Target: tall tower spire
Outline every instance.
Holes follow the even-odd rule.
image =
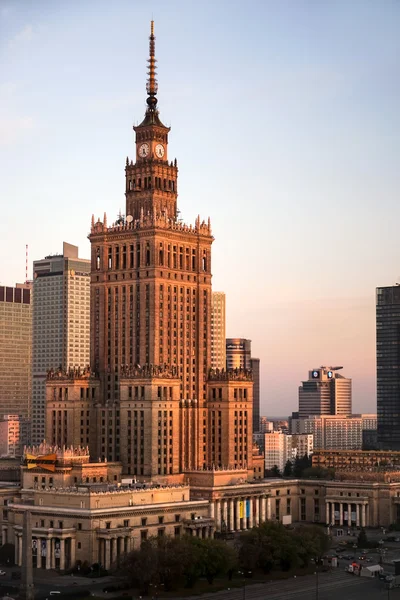
[[[147,81],[146,90],[147,88],[148,97],[146,101],[150,110],[156,110],[157,100],[156,96],[158,88],[158,84],[156,78],[156,69],[155,46],[154,26],[154,22],[152,19],[151,24],[151,30],[149,40],[149,55],[148,64],[149,62],[148,73],[149,77]]]

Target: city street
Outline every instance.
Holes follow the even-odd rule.
[[[207,594],[196,597],[202,600],[333,600],[400,600],[400,588],[388,591],[383,583],[375,579],[368,579],[359,577],[346,573],[342,570],[318,574],[318,590],[316,576],[306,576],[283,581],[277,581],[266,584],[247,585],[245,591],[243,588],[228,590],[214,594]]]

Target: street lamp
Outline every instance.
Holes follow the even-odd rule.
[[[315,594],[316,600],[320,599],[319,598],[319,564],[320,558],[317,558],[315,562],[316,562],[316,569],[315,573],[316,577],[316,596]]]
[[[247,599],[246,598],[246,579],[245,572],[243,571],[238,571],[239,576],[240,575],[243,575],[243,579],[244,583],[243,588],[243,600]],[[247,574],[250,575],[251,575],[251,571],[247,571]]]

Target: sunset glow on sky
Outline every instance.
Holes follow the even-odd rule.
[[[353,379],[353,412],[376,412],[375,367],[375,286],[393,284],[400,279],[399,202],[400,37],[398,33],[400,2],[339,1],[334,2],[292,1],[180,0],[141,2],[134,0],[70,2],[3,0],[0,5],[0,102],[1,284],[11,285],[25,278],[25,243],[32,261],[62,250],[63,240],[78,245],[81,257],[89,257],[88,233],[92,214],[99,218],[106,210],[110,223],[124,207],[124,170],[126,156],[135,159],[132,125],[142,119],[145,109],[145,87],[150,19],[155,18],[160,117],[170,127],[169,157],[179,160],[178,204],[185,223],[210,216],[215,240],[213,247],[213,289],[227,294],[227,337],[250,337],[254,355],[261,358],[261,415],[286,415],[297,409],[299,384],[311,368],[332,364],[344,365],[342,374]]]

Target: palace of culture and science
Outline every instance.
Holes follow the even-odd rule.
[[[134,127],[136,138],[135,160],[126,159],[126,216],[112,224],[93,218],[89,237],[91,245],[91,372],[55,372],[50,374],[47,384],[46,440],[57,446],[89,446],[91,455],[112,461],[121,461],[124,473],[142,478],[176,475],[188,469],[221,466],[253,470],[252,416],[253,386],[251,373],[242,369],[234,371],[211,371],[211,248],[213,240],[210,222],[197,218],[194,225],[183,224],[177,217],[178,173],[177,161],[168,158],[168,136],[170,129],[162,123],[158,110],[154,29],[151,24],[146,114],[140,125]]]
[[[179,535],[215,536],[247,530],[269,519],[281,522],[299,521],[342,526],[385,526],[400,521],[400,470],[377,474],[371,467],[378,459],[372,455],[369,465],[354,462],[368,459],[343,456],[316,456],[320,461],[343,460],[346,468],[341,481],[264,478],[264,458],[252,444],[253,381],[251,372],[243,368],[211,370],[211,248],[213,240],[210,222],[197,217],[194,225],[183,224],[177,216],[177,162],[168,158],[168,128],[162,124],[157,107],[157,86],[155,74],[155,36],[151,25],[147,108],[143,122],[134,128],[136,136],[135,160],[126,159],[126,213],[113,224],[93,217],[89,237],[91,245],[90,286],[90,369],[50,370],[46,383],[46,443],[24,449],[24,462],[11,472],[20,483],[0,487],[0,527],[2,544],[14,544],[16,565],[29,565],[31,548],[34,569],[67,569],[83,563],[101,563],[107,569],[120,563],[121,558],[150,536]]]

